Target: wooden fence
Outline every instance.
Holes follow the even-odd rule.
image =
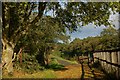
[[[120,51],[118,50],[108,50],[106,51],[97,51],[93,53],[95,54],[93,54],[95,59],[96,60],[94,61],[99,60],[100,63],[103,69],[108,73],[114,73],[116,77],[120,79]]]

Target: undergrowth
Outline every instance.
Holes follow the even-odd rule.
[[[49,65],[46,66],[47,69],[60,70],[64,69],[64,66],[58,63],[58,62],[55,58],[51,58],[51,63],[50,61]]]
[[[22,58],[22,64],[20,64],[19,59],[17,62],[17,59],[14,63],[14,68],[18,70],[22,70],[28,73],[31,73],[36,72],[40,70],[44,70],[45,68],[38,63],[38,61],[37,61],[35,56],[33,55],[29,55],[25,53],[24,54]]]

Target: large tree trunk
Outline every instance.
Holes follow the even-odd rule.
[[[15,55],[12,54],[14,54],[14,50],[13,46],[10,46],[12,45],[8,42],[2,39],[3,46],[2,59],[2,63],[3,73],[5,69],[6,70],[7,70],[8,73],[13,72],[13,63],[12,62],[15,58],[16,52]],[[14,56],[14,58],[12,57]]]

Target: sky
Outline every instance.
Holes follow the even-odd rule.
[[[89,25],[81,27],[79,30],[79,31],[71,33],[72,34],[68,34],[71,36],[71,41],[76,38],[80,38],[81,39],[85,38],[89,36],[95,36],[100,35],[100,32],[106,27],[103,26],[97,27],[94,25],[93,24],[89,24]]]
[[[81,39],[85,38],[89,36],[94,36],[92,37],[99,35],[100,35],[101,31],[106,28],[108,27],[102,26],[96,26],[92,24],[89,24],[89,25],[81,27],[79,31],[69,34],[71,37],[71,41],[76,38],[80,38]],[[119,17],[120,15],[118,14],[114,14],[116,15],[111,15],[109,19],[113,21],[112,24],[114,24],[116,29],[120,28],[119,27]]]

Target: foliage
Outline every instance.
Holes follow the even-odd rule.
[[[55,51],[52,53],[52,55],[61,57],[62,55],[61,51],[57,50],[53,50]]]
[[[53,57],[52,57],[50,62],[46,67],[46,68],[56,70],[60,70],[64,69],[64,66],[62,64],[58,63],[57,59]]]
[[[62,51],[66,57],[67,54],[69,57],[75,57],[76,55],[80,55],[84,54],[84,56],[87,52],[87,54],[98,50],[115,50],[120,48],[119,43],[119,28],[118,30],[112,27],[108,27],[108,28],[102,30],[104,31],[102,31],[100,36],[92,37],[88,37],[83,39],[79,39],[77,38],[73,40],[70,44],[63,48],[64,47],[61,47]]]
[[[26,53],[23,53],[25,54],[21,57],[23,57],[22,60],[22,64],[18,63],[20,62],[16,60],[15,64],[14,65],[15,69],[24,71],[28,73],[34,73],[32,72],[37,71],[44,70],[44,67],[40,65],[36,59],[36,56],[34,55],[30,55]]]
[[[114,27],[109,27],[108,29],[104,29],[101,33],[101,40],[100,41],[102,45],[102,50],[105,49],[119,49],[120,48],[119,43],[119,31],[113,28]]]
[[[63,3],[64,7],[64,8],[54,6],[52,7],[56,7],[55,8],[55,11],[54,11],[56,15],[55,16],[61,24],[62,25],[65,27],[66,27],[71,31],[73,31],[77,29],[79,24],[79,26],[84,26],[90,23],[92,23],[98,26],[103,25],[107,26],[110,25],[111,25],[109,21],[108,21],[110,13],[111,15],[110,9],[114,11],[112,12],[117,12],[115,11],[119,12],[119,6],[120,8],[119,3],[115,2],[117,3],[110,2],[106,3],[102,2],[98,3],[92,2],[83,3],[85,2],[76,2],[78,3],[74,2],[69,2],[67,3]],[[56,9],[56,8],[60,8],[58,9]],[[114,6],[117,5],[118,5],[118,6]],[[60,6],[59,4],[58,6]]]

